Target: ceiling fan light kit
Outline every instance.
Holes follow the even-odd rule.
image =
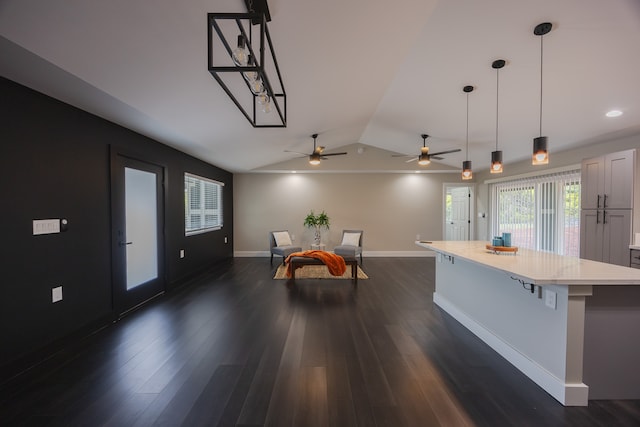
[[[427,154],[420,154],[418,158],[418,164],[422,166],[425,166],[430,164],[430,156]]]
[[[321,162],[320,154],[313,152],[309,157],[309,163],[312,165],[319,165]]]
[[[214,78],[253,127],[260,128],[287,127],[287,97],[267,25],[271,18],[266,0],[245,0],[248,13],[208,13],[207,43],[208,47],[208,70]],[[234,49],[227,39],[234,40],[235,36],[237,41]],[[274,109],[277,115],[268,114]],[[268,70],[265,64],[269,64]]]
[[[535,27],[534,32],[535,35],[540,37],[540,121],[539,119],[540,126],[539,133],[540,137],[534,138],[533,145],[532,165],[541,165],[548,164],[549,158],[547,143],[548,139],[546,136],[542,136],[542,112],[543,90],[542,92],[543,84],[543,36],[551,31],[552,27],[552,23],[547,22],[539,24]]]

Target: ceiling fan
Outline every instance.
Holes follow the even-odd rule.
[[[418,156],[398,155],[392,155],[392,157],[413,157],[405,162],[408,163],[417,160],[420,165],[428,165],[431,159],[441,160],[443,159],[440,155],[452,153],[461,151],[461,149],[455,149],[449,150],[433,153],[429,153],[429,147],[426,146],[426,139],[430,136],[426,134],[422,134],[421,136],[423,139],[423,147],[421,147],[421,152]]]
[[[309,163],[313,165],[318,165],[322,159],[324,160],[331,156],[345,155],[349,153],[345,152],[325,154],[322,154],[325,147],[323,146],[316,146],[316,140],[319,134],[314,134],[310,136],[312,136],[314,142],[314,148],[312,153],[308,155],[309,159]],[[285,150],[285,152],[291,152],[300,154],[307,157],[307,154],[295,151]]]

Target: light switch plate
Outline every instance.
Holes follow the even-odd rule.
[[[33,220],[33,235],[40,235],[45,234],[60,233],[60,219],[42,219],[40,220]]]
[[[60,301],[63,299],[62,290],[62,286],[57,286],[59,287],[52,288],[52,303],[55,303]]]

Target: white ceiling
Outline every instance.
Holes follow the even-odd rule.
[[[393,0],[268,0],[272,18],[269,27],[288,97],[288,127],[283,129],[254,129],[207,71],[207,12],[245,12],[243,0],[135,0],[88,1],[82,0],[0,0],[0,74],[6,77],[108,119],[233,172],[247,172],[298,157],[283,150],[311,152],[311,133],[319,133],[318,142],[332,152],[357,143],[403,154],[417,154],[422,143],[421,132],[432,135],[428,142],[433,152],[462,147],[463,152],[447,155],[443,163],[458,168],[465,158],[466,106],[465,84],[477,87],[469,96],[469,156],[476,170],[486,169],[496,142],[496,71],[490,67],[494,59],[506,59],[507,65],[500,72],[499,146],[507,163],[531,157],[532,138],[539,136],[540,38],[532,33],[538,23],[549,21],[555,26],[544,38],[544,87],[543,134],[548,136],[551,153],[616,137],[640,134],[640,1],[636,0]],[[603,114],[614,107],[625,114],[612,120]],[[389,162],[403,163],[405,159],[389,157]]]

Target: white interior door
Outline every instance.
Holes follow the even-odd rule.
[[[447,186],[445,189],[445,221],[444,230],[445,240],[470,240],[470,231],[471,191],[470,187],[464,186]]]

